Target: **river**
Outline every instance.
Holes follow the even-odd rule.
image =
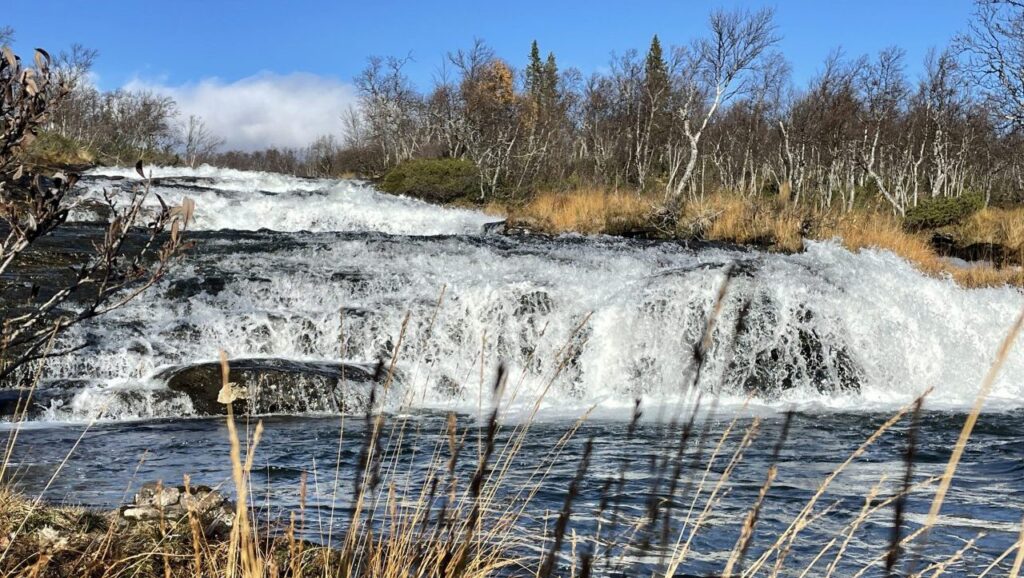
[[[188,235],[197,245],[180,265],[142,298],[64,337],[83,350],[49,363],[12,461],[23,487],[38,489],[52,479],[46,498],[100,507],[122,504],[130,484],[161,479],[175,484],[187,472],[195,481],[217,486],[231,477],[225,426],[186,391],[169,386],[169,376],[219,356],[289,369],[273,386],[294,387],[290,404],[252,405],[250,413],[264,415],[267,432],[258,450],[253,485],[271,513],[296,508],[300,475],[316,473],[310,500],[322,528],[342,523],[327,514],[346,499],[335,490],[349,479],[366,426],[361,405],[341,420],[331,396],[304,394],[304,372],[344,361],[364,367],[395,362],[395,380],[378,408],[388,416],[389,432],[416,431],[393,456],[411,472],[429,457],[410,448],[443,446],[446,414],[454,411],[463,427],[475,428],[494,405],[491,384],[500,363],[508,369],[509,381],[499,402],[502,440],[527,423],[531,431],[506,484],[512,489],[531,483],[529,472],[552,468],[518,527],[524,535],[542,533],[560,509],[586,439],[594,440],[594,459],[575,507],[574,530],[580,535],[596,532],[600,485],[624,467],[623,509],[641,513],[656,470],[648,465],[678,445],[681,416],[701,399],[700,423],[713,424],[689,450],[696,480],[724,428],[736,424],[724,446],[731,451],[756,420],[759,429],[694,544],[685,572],[702,575],[720,570],[772,463],[778,463],[779,475],[767,496],[751,557],[790,522],[825,477],[894,412],[928,390],[916,448],[914,481],[940,474],[978,387],[1024,298],[1014,288],[963,290],[948,280],[926,277],[892,254],[879,251],[848,252],[835,243],[810,243],[795,255],[766,254],[734,247],[579,236],[501,235],[492,216],[386,195],[361,182],[305,179],[202,167],[198,169],[155,169],[153,191],[171,203],[187,195],[196,201],[196,217]],[[968,448],[925,558],[939,560],[984,533],[949,571],[975,575],[1018,538],[1024,509],[1024,346],[1010,353]],[[825,542],[856,518],[873,483],[883,499],[901,484],[909,420],[902,420],[838,477],[818,508],[833,508],[801,536],[786,568],[807,566]],[[100,169],[86,176],[67,229],[86,231],[102,216],[90,201],[139,179],[130,169]],[[835,575],[852,575],[888,543],[892,509],[881,509],[858,528]],[[908,500],[907,528],[922,523],[932,492],[923,488]],[[590,416],[557,460],[550,461],[550,450],[582,414]],[[776,458],[773,449],[788,411],[794,412],[791,430]],[[652,568],[657,556],[622,557],[624,567]],[[628,425],[637,399],[645,414],[632,434]],[[710,325],[706,356],[694,348]],[[722,474],[726,457],[719,456],[706,470]],[[347,389],[371,386],[338,382],[352,399],[362,399]]]

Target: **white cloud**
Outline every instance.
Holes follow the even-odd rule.
[[[177,101],[182,120],[193,114],[202,117],[209,129],[225,140],[225,149],[255,150],[272,146],[283,147],[305,147],[319,136],[327,134],[342,135],[340,114],[356,102],[355,90],[351,85],[332,78],[304,73],[283,74],[263,73],[234,82],[227,82],[214,78],[177,86],[152,81],[134,80],[126,85],[125,89],[147,89],[172,97]]]

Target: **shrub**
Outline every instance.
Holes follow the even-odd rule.
[[[353,175],[362,176],[379,175],[381,170],[377,151],[369,147],[349,147],[342,148],[335,152],[333,160],[333,171],[335,175]]]
[[[27,149],[24,154],[26,161],[33,164],[57,167],[79,167],[93,164],[95,160],[95,154],[73,139],[62,136],[55,132],[47,131],[40,131],[37,138]]]
[[[407,195],[435,202],[449,202],[457,199],[471,197],[478,192],[478,173],[474,164],[468,160],[458,159],[420,159],[401,163],[386,174],[380,185],[381,189],[390,193]]]
[[[904,226],[909,230],[919,230],[942,227],[948,225],[959,224],[982,209],[984,204],[982,197],[974,192],[957,197],[927,199],[919,202],[918,205],[907,210],[904,221]]]

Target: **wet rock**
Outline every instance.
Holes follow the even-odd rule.
[[[184,487],[186,486],[165,486],[159,483],[144,484],[135,496],[133,503],[120,509],[119,514],[124,521],[131,523],[144,523],[164,520],[173,522],[191,515],[198,519],[206,535],[223,534],[230,530],[234,520],[234,506],[218,492],[206,486]]]
[[[341,308],[341,314],[346,319],[350,319],[354,318],[359,319],[364,319],[369,316],[372,312],[370,309],[359,307],[350,307],[346,306]]]
[[[183,343],[196,342],[202,337],[202,331],[196,326],[187,322],[181,322],[165,332],[170,341],[174,341]]]
[[[363,286],[369,279],[369,275],[364,271],[352,268],[348,268],[332,272],[330,276],[330,281],[333,283],[347,283],[356,286]]]
[[[215,179],[211,177],[189,176],[182,176],[154,177],[151,181],[151,185],[172,188],[182,189],[192,192],[199,192],[212,190],[216,190],[211,186],[215,183]]]
[[[20,388],[7,389],[0,390],[0,418],[7,419],[12,419],[26,411],[26,402],[29,417],[33,417],[38,414],[44,405],[40,402],[42,397],[44,399],[49,396],[47,390],[39,390],[33,393],[31,400],[28,400],[29,390]]]
[[[500,232],[508,236],[524,236],[540,234],[543,235],[545,228],[541,222],[533,219],[525,218],[519,218],[512,222],[506,221]]]
[[[304,355],[315,355],[318,349],[317,345],[320,343],[323,337],[322,332],[317,324],[312,319],[304,318],[299,321],[299,328],[297,338],[297,345],[300,352]]]
[[[623,225],[612,233],[629,239],[652,240],[664,238],[665,236],[660,230],[653,226],[636,226],[628,224]]]
[[[148,342],[136,339],[130,342],[126,349],[129,352],[135,353],[139,355],[148,355],[152,353],[152,348]]]
[[[507,220],[485,223],[482,227],[482,232],[485,234],[505,234],[507,226]]]
[[[956,239],[951,235],[940,233],[934,233],[930,241],[931,245],[940,255],[947,256],[951,256],[956,249],[957,245]]]
[[[87,221],[92,222],[108,223],[113,216],[113,212],[108,204],[97,199],[82,199],[78,204],[78,210],[88,214]]]
[[[999,243],[981,242],[964,245],[951,235],[942,233],[935,233],[931,239],[931,246],[942,256],[955,258],[970,262],[975,261],[987,261],[999,266],[1016,263],[1020,265],[1021,257],[1017,251]]]
[[[518,317],[539,314],[549,314],[553,309],[553,301],[547,292],[538,290],[527,293],[520,296],[518,301],[518,305],[513,314]]]
[[[453,378],[447,375],[440,375],[437,379],[435,386],[435,391],[449,399],[463,399],[465,392],[465,388]]]
[[[350,363],[324,362],[303,362],[281,359],[233,359],[229,366],[229,379],[238,395],[232,406],[235,413],[252,415],[273,414],[330,413],[363,414],[370,410],[370,395],[375,386],[381,386],[385,377],[373,365]],[[217,400],[222,387],[221,366],[217,361],[167,369],[155,377],[165,380],[169,390],[187,394],[197,415],[224,415],[228,408]],[[384,392],[377,390],[377,400],[383,400]]]
[[[763,398],[774,398],[795,387],[808,386],[824,394],[858,392],[863,373],[840,337],[824,333],[814,312],[805,308],[785,312],[763,294],[750,302],[737,318],[733,357],[727,370],[727,377],[742,393]]]
[[[956,256],[967,261],[988,261],[1001,266],[1011,261],[1013,256],[1013,251],[1004,245],[996,243],[984,242],[979,242],[968,245],[960,249]]]
[[[723,273],[727,272],[733,278],[740,277],[753,278],[763,265],[762,261],[757,257],[748,259],[740,259],[733,261],[703,261],[690,265],[665,269],[657,272],[654,276],[661,277],[684,275],[699,271],[719,271]]]
[[[87,382],[83,380],[65,380],[45,383],[31,390],[27,388],[0,389],[0,419],[10,419],[23,414],[29,419],[35,419],[39,417],[52,407],[59,407],[87,386]]]
[[[218,277],[191,277],[193,278],[180,279],[171,283],[165,294],[168,299],[182,300],[194,297],[202,293],[206,293],[212,296],[217,295],[223,291],[227,284],[226,278]]]

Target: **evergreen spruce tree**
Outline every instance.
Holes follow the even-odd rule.
[[[661,149],[667,141],[670,122],[670,82],[668,66],[664,58],[662,49],[658,36],[654,35],[646,58],[643,91],[641,98],[641,118],[650,123],[647,129],[647,138],[645,146],[649,151],[656,151]],[[656,161],[651,168],[651,174],[656,174],[663,171],[665,167],[660,161]]]
[[[537,41],[535,39],[532,43],[529,59],[529,63],[526,70],[526,91],[534,100],[538,100],[543,82],[544,70],[544,65],[541,60],[540,53]]]
[[[549,52],[546,62],[543,68],[542,85],[541,94],[545,107],[551,107],[557,99],[558,91],[558,69],[555,57],[553,53]]]
[[[662,50],[658,36],[654,35],[646,58],[645,69],[645,83],[648,94],[654,96],[662,93],[668,88],[668,69],[666,61],[664,59]]]

